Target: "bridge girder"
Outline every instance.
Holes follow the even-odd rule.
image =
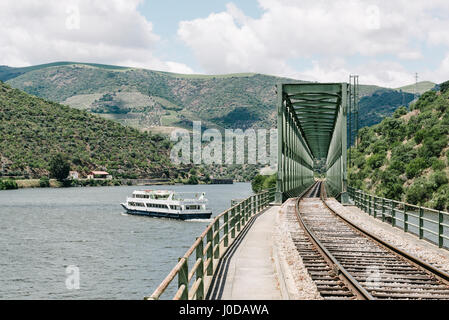
[[[346,150],[347,138],[347,103],[349,87],[347,83],[309,83],[293,84],[287,83],[277,85],[278,129],[278,174],[276,202],[282,202],[288,197],[295,197],[313,183],[314,178],[313,165],[315,159],[326,159],[326,178],[328,192],[332,195],[342,194],[342,200],[345,201],[347,176],[346,169],[346,153],[341,150]]]

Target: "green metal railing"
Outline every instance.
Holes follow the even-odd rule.
[[[176,265],[153,293],[151,296],[143,298],[146,300],[158,300],[177,275],[178,281],[178,288],[172,300],[204,300],[213,276],[218,266],[219,261],[228,248],[251,219],[255,215],[267,207],[270,203],[274,201],[275,188],[273,188],[251,196],[241,201],[215,217],[186,253],[179,259]],[[189,258],[193,256],[195,252],[195,262],[189,271]]]
[[[400,228],[404,231],[417,235],[421,239],[426,240],[437,245],[441,248],[449,249],[449,213],[406,203],[398,201],[375,196],[353,188],[348,186],[349,197],[352,198],[356,206],[373,217],[389,223],[394,227]]]

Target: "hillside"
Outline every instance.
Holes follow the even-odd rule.
[[[0,159],[4,175],[21,175],[32,178],[37,178],[48,175],[48,163],[53,155],[60,152],[68,156],[70,161],[72,170],[76,170],[85,176],[90,170],[99,169],[106,169],[116,177],[131,178],[159,178],[164,174],[168,176],[177,176],[177,170],[171,163],[169,157],[170,142],[161,136],[142,133],[136,130],[85,112],[29,95],[0,81]]]
[[[414,95],[409,93],[385,89],[380,89],[369,95],[362,97],[359,102],[359,109],[360,127],[371,126],[380,122],[387,116],[391,116],[398,107],[408,105],[414,99]]]
[[[397,109],[393,117],[387,117],[380,124],[360,130],[360,141],[358,149],[351,149],[352,163],[348,173],[350,185],[387,198],[405,201],[412,204],[417,204],[441,210],[449,210],[449,186],[448,182],[449,172],[449,82],[445,85],[441,85],[442,92],[429,91],[423,94],[416,103],[412,104],[410,113],[404,108]]]
[[[425,92],[430,90],[434,88],[436,84],[432,82],[428,81],[417,82],[417,92],[418,94],[422,94]],[[401,91],[409,93],[414,94],[415,90],[415,84],[411,84],[411,85],[404,86],[399,88],[396,88],[396,90],[401,90]]]
[[[275,123],[274,118],[275,84],[282,79],[276,77],[257,74],[240,74],[219,76],[181,75],[134,68],[114,69],[82,64],[65,65],[65,64],[31,70],[8,80],[8,83],[31,94],[93,112],[128,125],[143,128],[154,126],[189,126],[192,120],[202,120],[204,125],[212,127],[245,128],[252,126],[261,127],[269,127]]]
[[[191,121],[201,120],[204,126],[221,128],[276,127],[276,100],[275,85],[279,82],[301,82],[303,81],[253,73],[218,75],[186,75],[141,69],[92,64],[64,62],[21,68],[0,67],[0,80],[8,81],[11,86],[25,91],[31,94],[80,109],[85,110],[136,128],[169,133],[171,127],[184,127],[191,128]],[[374,86],[360,85],[360,95],[370,109],[370,113],[360,112],[360,119],[363,124],[369,125],[379,122],[384,115],[391,115],[399,104],[383,101],[380,106],[378,97],[372,95],[380,90],[399,93],[393,90]],[[365,120],[365,113],[370,118]]]

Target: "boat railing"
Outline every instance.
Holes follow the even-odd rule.
[[[275,187],[251,196],[237,203],[215,217],[184,255],[178,259],[178,262],[152,294],[143,298],[146,300],[158,300],[164,293],[175,278],[177,277],[177,289],[172,300],[203,300],[206,296],[214,275],[218,267],[220,260],[226,251],[236,238],[245,228],[255,215],[259,213],[267,207],[274,201]],[[188,265],[192,265],[191,269]]]

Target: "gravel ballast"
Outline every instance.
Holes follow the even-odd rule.
[[[441,249],[437,246],[432,244],[400,229],[392,226],[369,215],[355,206],[344,206],[332,197],[326,201],[329,206],[350,221],[356,225],[378,237],[384,241],[444,271],[449,273],[449,251],[445,249]]]
[[[273,235],[274,241],[277,245],[278,258],[280,263],[284,266],[283,271],[283,276],[289,289],[289,298],[293,300],[321,300],[322,298],[319,293],[315,284],[308,273],[304,265],[301,257],[296,249],[294,242],[293,244],[291,233],[295,233],[300,227],[295,215],[295,204],[293,200],[287,200],[280,208],[277,216],[275,228]]]

